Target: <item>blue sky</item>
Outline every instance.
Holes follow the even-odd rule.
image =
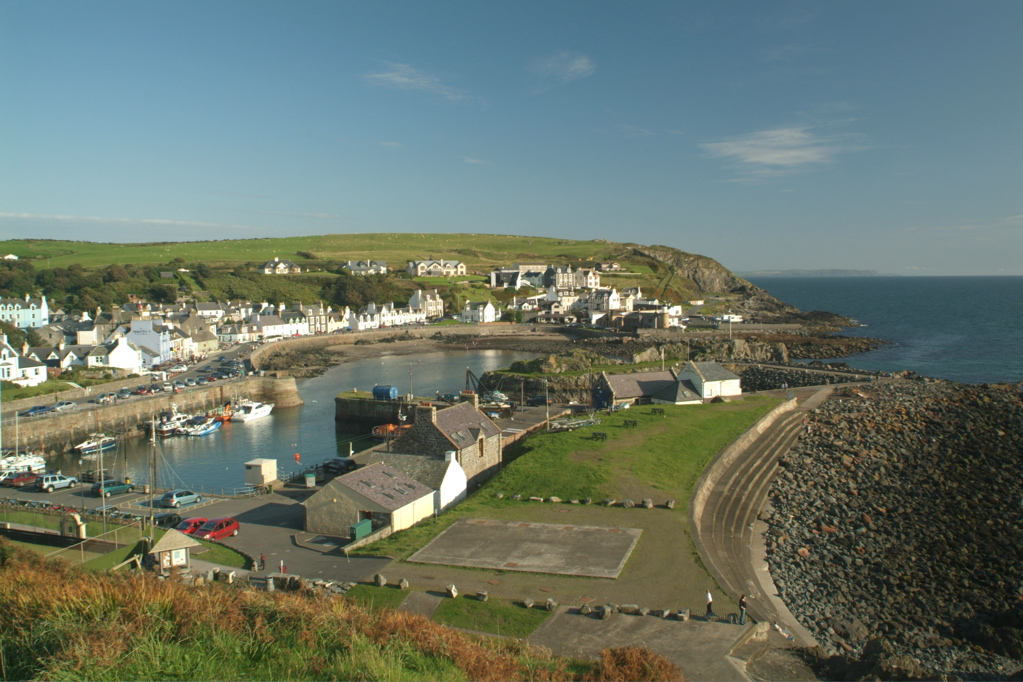
[[[0,239],[30,237],[122,242],[377,232],[447,232],[515,234],[662,244],[715,258],[733,270],[816,268],[875,269],[889,275],[1023,274],[1023,2],[869,2],[606,2],[601,0],[541,2],[257,2],[49,2],[0,0]]]

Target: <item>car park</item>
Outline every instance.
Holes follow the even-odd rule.
[[[55,411],[69,411],[75,409],[76,405],[73,401],[62,401],[55,404],[52,409]]]
[[[129,493],[134,492],[134,485],[128,482],[112,479],[94,483],[91,489],[92,494],[96,496],[109,497],[116,494]]]
[[[176,530],[185,534],[191,535],[206,523],[207,519],[203,517],[192,517],[183,519],[177,526]]]
[[[177,508],[183,505],[201,502],[201,496],[189,490],[182,489],[170,490],[162,496],[159,501],[159,506],[164,507]]]
[[[340,475],[348,473],[355,470],[358,466],[354,459],[348,458],[337,458],[326,461],[322,466],[325,473],[335,475]]]
[[[36,480],[42,475],[39,473],[28,471],[17,472],[15,476],[7,478],[1,483],[5,486],[12,487],[23,487],[35,484]]]
[[[217,518],[209,520],[193,533],[196,538],[208,540],[219,540],[231,536],[237,535],[240,529],[240,525],[238,521],[232,518]]]
[[[153,525],[162,528],[176,528],[182,521],[181,516],[174,512],[161,512],[153,516]]]
[[[77,478],[60,474],[45,474],[36,479],[36,487],[49,493],[57,489],[66,488],[73,488],[77,486],[79,482]]]
[[[29,417],[38,416],[50,412],[53,408],[53,406],[45,405],[36,405],[20,413],[20,417]]]

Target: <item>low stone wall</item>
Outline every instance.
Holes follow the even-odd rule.
[[[698,481],[691,498],[689,514],[694,540],[701,543],[699,530],[703,511],[707,500],[722,475],[735,460],[781,416],[796,409],[798,403],[796,399],[792,399],[776,406],[748,430],[730,444],[711,462]]]

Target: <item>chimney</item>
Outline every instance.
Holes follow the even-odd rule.
[[[460,394],[460,398],[461,402],[467,402],[472,404],[474,408],[479,409],[479,398],[478,394],[474,391],[468,390],[463,390]]]
[[[428,402],[423,402],[416,406],[416,412],[415,423],[424,423],[427,421],[432,424],[436,424],[436,407]]]
[[[444,452],[444,461],[449,462],[455,460],[457,456],[457,452],[452,450]]]

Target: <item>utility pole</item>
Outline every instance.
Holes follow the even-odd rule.
[[[549,431],[550,429],[550,418],[549,416],[550,408],[549,387],[548,380],[545,376],[544,380],[545,386],[545,397],[546,419],[546,430]]]

